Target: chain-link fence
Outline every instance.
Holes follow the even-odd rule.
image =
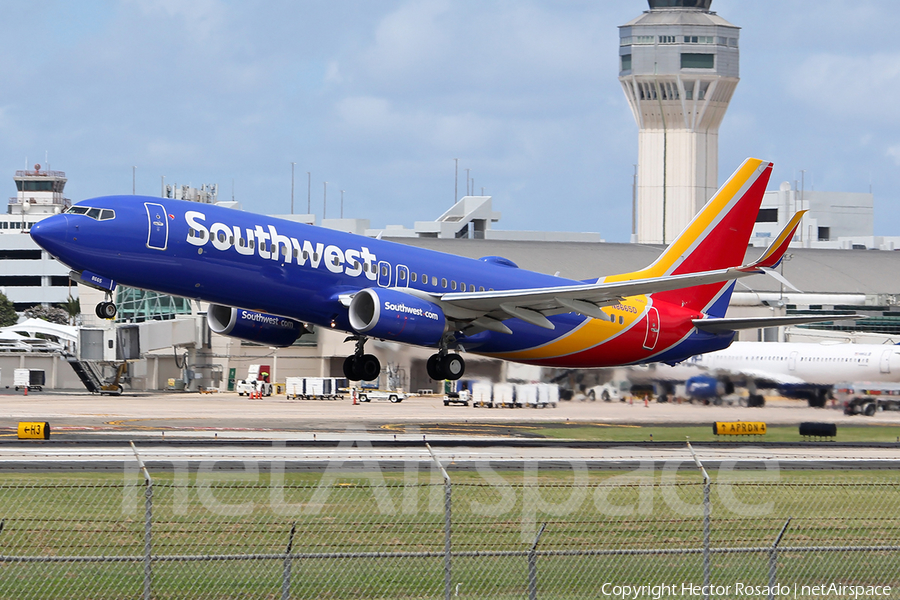
[[[895,471],[717,471],[707,480],[693,470],[658,470],[650,466],[627,472],[599,472],[583,467],[549,470],[527,462],[522,470],[500,471],[484,465],[467,472],[420,471],[417,462],[402,470],[316,473],[287,472],[276,467],[235,472],[175,466],[146,473],[130,466],[122,473],[22,473],[3,475],[0,492],[0,598],[681,598],[685,597],[756,598],[795,596],[900,598],[900,475]]]

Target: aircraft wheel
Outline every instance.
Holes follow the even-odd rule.
[[[379,360],[373,355],[369,354],[365,354],[355,361],[356,363],[356,368],[359,375],[358,379],[369,381],[375,380],[379,376],[381,368]]]
[[[348,380],[352,380],[354,381],[359,380],[359,375],[356,371],[356,357],[353,355],[346,357],[343,363],[343,371],[344,375]]]
[[[115,304],[111,302],[102,302],[97,304],[95,309],[95,313],[99,318],[108,320],[115,318],[117,311]]]
[[[465,373],[465,363],[462,357],[457,354],[448,354],[440,359],[438,366],[445,379],[452,380],[458,380]]]
[[[589,394],[588,395],[588,399],[592,402],[596,401],[596,394],[595,390],[590,390]]]
[[[430,356],[426,364],[426,370],[428,375],[430,379],[434,380],[439,381],[444,379],[443,375],[438,368],[438,362],[439,358],[440,358],[438,354],[433,354],[435,355]]]
[[[601,395],[602,400],[605,402],[610,402],[611,398],[608,390],[604,390]]]

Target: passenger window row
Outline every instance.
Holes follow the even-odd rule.
[[[467,284],[461,281],[451,280],[449,281],[445,278],[441,278],[440,285],[445,289],[449,287],[451,290],[465,292]],[[429,276],[423,272],[421,275],[421,283],[424,285],[429,285]],[[411,282],[416,283],[420,276],[415,272],[411,272]],[[432,275],[430,285],[436,287],[438,286],[438,278]],[[468,292],[475,292],[477,287],[473,284],[468,284]],[[486,291],[483,286],[479,286],[477,291]],[[402,278],[405,279],[405,273],[401,270]],[[494,288],[488,288],[488,291],[494,291]]]

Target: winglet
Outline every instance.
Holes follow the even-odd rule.
[[[760,270],[773,269],[779,265],[783,258],[803,216],[807,211],[803,210],[796,213],[795,214],[759,259],[750,265],[746,265],[740,268],[741,271]]]

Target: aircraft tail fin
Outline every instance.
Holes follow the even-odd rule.
[[[636,272],[605,278],[606,282],[674,275],[738,267],[742,264],[752,231],[772,169],[772,163],[748,157],[698,213],[685,229],[649,267]],[[726,307],[733,287],[732,281],[656,293],[655,298],[705,312],[723,303]]]

